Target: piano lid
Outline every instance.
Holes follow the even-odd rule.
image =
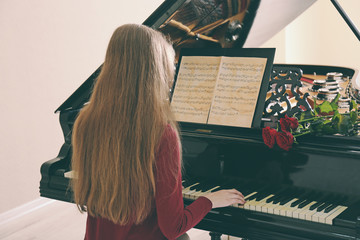
[[[202,48],[225,48],[258,47],[278,32],[314,3],[317,0],[206,0],[166,0],[145,20],[143,24],[158,30],[169,36],[173,42],[174,48],[178,54],[181,48]],[[100,67],[54,112],[79,108],[88,101],[94,81],[100,71]]]
[[[247,39],[243,47],[258,47],[260,46],[280,31],[300,15],[314,3],[317,1],[315,0],[265,0],[261,2],[258,10],[252,27],[247,37]]]
[[[172,5],[162,13],[156,11],[144,23],[170,36],[174,44],[174,48],[178,51],[183,47],[220,47],[224,48],[235,47],[259,47],[265,42],[281,30],[313,4],[317,0],[268,0],[264,1],[258,0],[187,0],[175,1],[176,6]],[[169,1],[165,1],[162,6],[165,10],[165,5],[169,5]],[[161,16],[155,17],[160,13]]]

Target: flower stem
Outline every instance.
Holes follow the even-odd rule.
[[[298,134],[293,134],[294,137],[297,137],[311,133],[311,131],[305,131],[307,132],[303,132]]]

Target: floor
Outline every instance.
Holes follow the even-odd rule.
[[[75,240],[83,239],[85,227],[86,215],[79,212],[74,204],[43,198],[39,198],[39,199],[29,204],[7,212],[0,214],[0,239],[3,240]],[[196,229],[191,229],[188,234],[192,240],[211,240],[208,232]],[[236,238],[223,235],[221,240],[234,240],[240,238]]]

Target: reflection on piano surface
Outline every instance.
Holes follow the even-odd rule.
[[[289,151],[268,148],[263,142],[260,129],[253,129],[186,123],[180,123],[183,152],[183,193],[185,205],[190,203],[205,192],[219,190],[223,188],[236,188],[246,196],[248,202],[243,206],[236,206],[214,209],[195,227],[212,232],[212,239],[218,239],[221,233],[241,237],[247,239],[292,240],[323,239],[360,239],[360,136],[347,137],[341,136],[304,136],[298,139],[299,144]],[[160,30],[172,39],[177,52],[183,47],[242,47],[254,20],[260,4],[260,0],[215,0],[211,1],[193,0],[166,0],[143,24]],[[40,195],[46,197],[72,202],[71,191],[68,187],[69,179],[75,175],[70,170],[71,152],[71,136],[72,126],[80,109],[88,102],[92,86],[101,68],[99,67],[56,111],[60,113],[60,121],[65,141],[57,157],[44,163],[41,168]],[[357,71],[350,68],[331,66],[297,65],[275,65],[275,67],[296,67],[302,70],[303,74],[307,79],[300,91],[311,88],[311,81],[330,72],[339,72],[345,75],[347,83],[341,83],[340,90],[344,97],[353,98],[351,83],[357,76]]]

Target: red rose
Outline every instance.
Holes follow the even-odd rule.
[[[293,135],[289,132],[285,132],[287,131],[283,132],[278,132],[276,135],[276,141],[279,147],[287,151],[291,148],[294,141],[294,139]]]
[[[298,128],[299,124],[297,119],[295,118],[288,118],[290,122],[290,127],[292,130],[296,130]]]
[[[295,118],[290,118],[286,115],[285,114],[285,118],[281,118],[280,121],[281,130],[284,132],[288,132],[291,130],[289,129],[296,130],[299,124],[298,123],[297,119]]]
[[[275,139],[277,134],[277,131],[274,129],[268,126],[262,129],[262,135],[264,143],[270,148],[274,148],[273,147],[275,143]]]

